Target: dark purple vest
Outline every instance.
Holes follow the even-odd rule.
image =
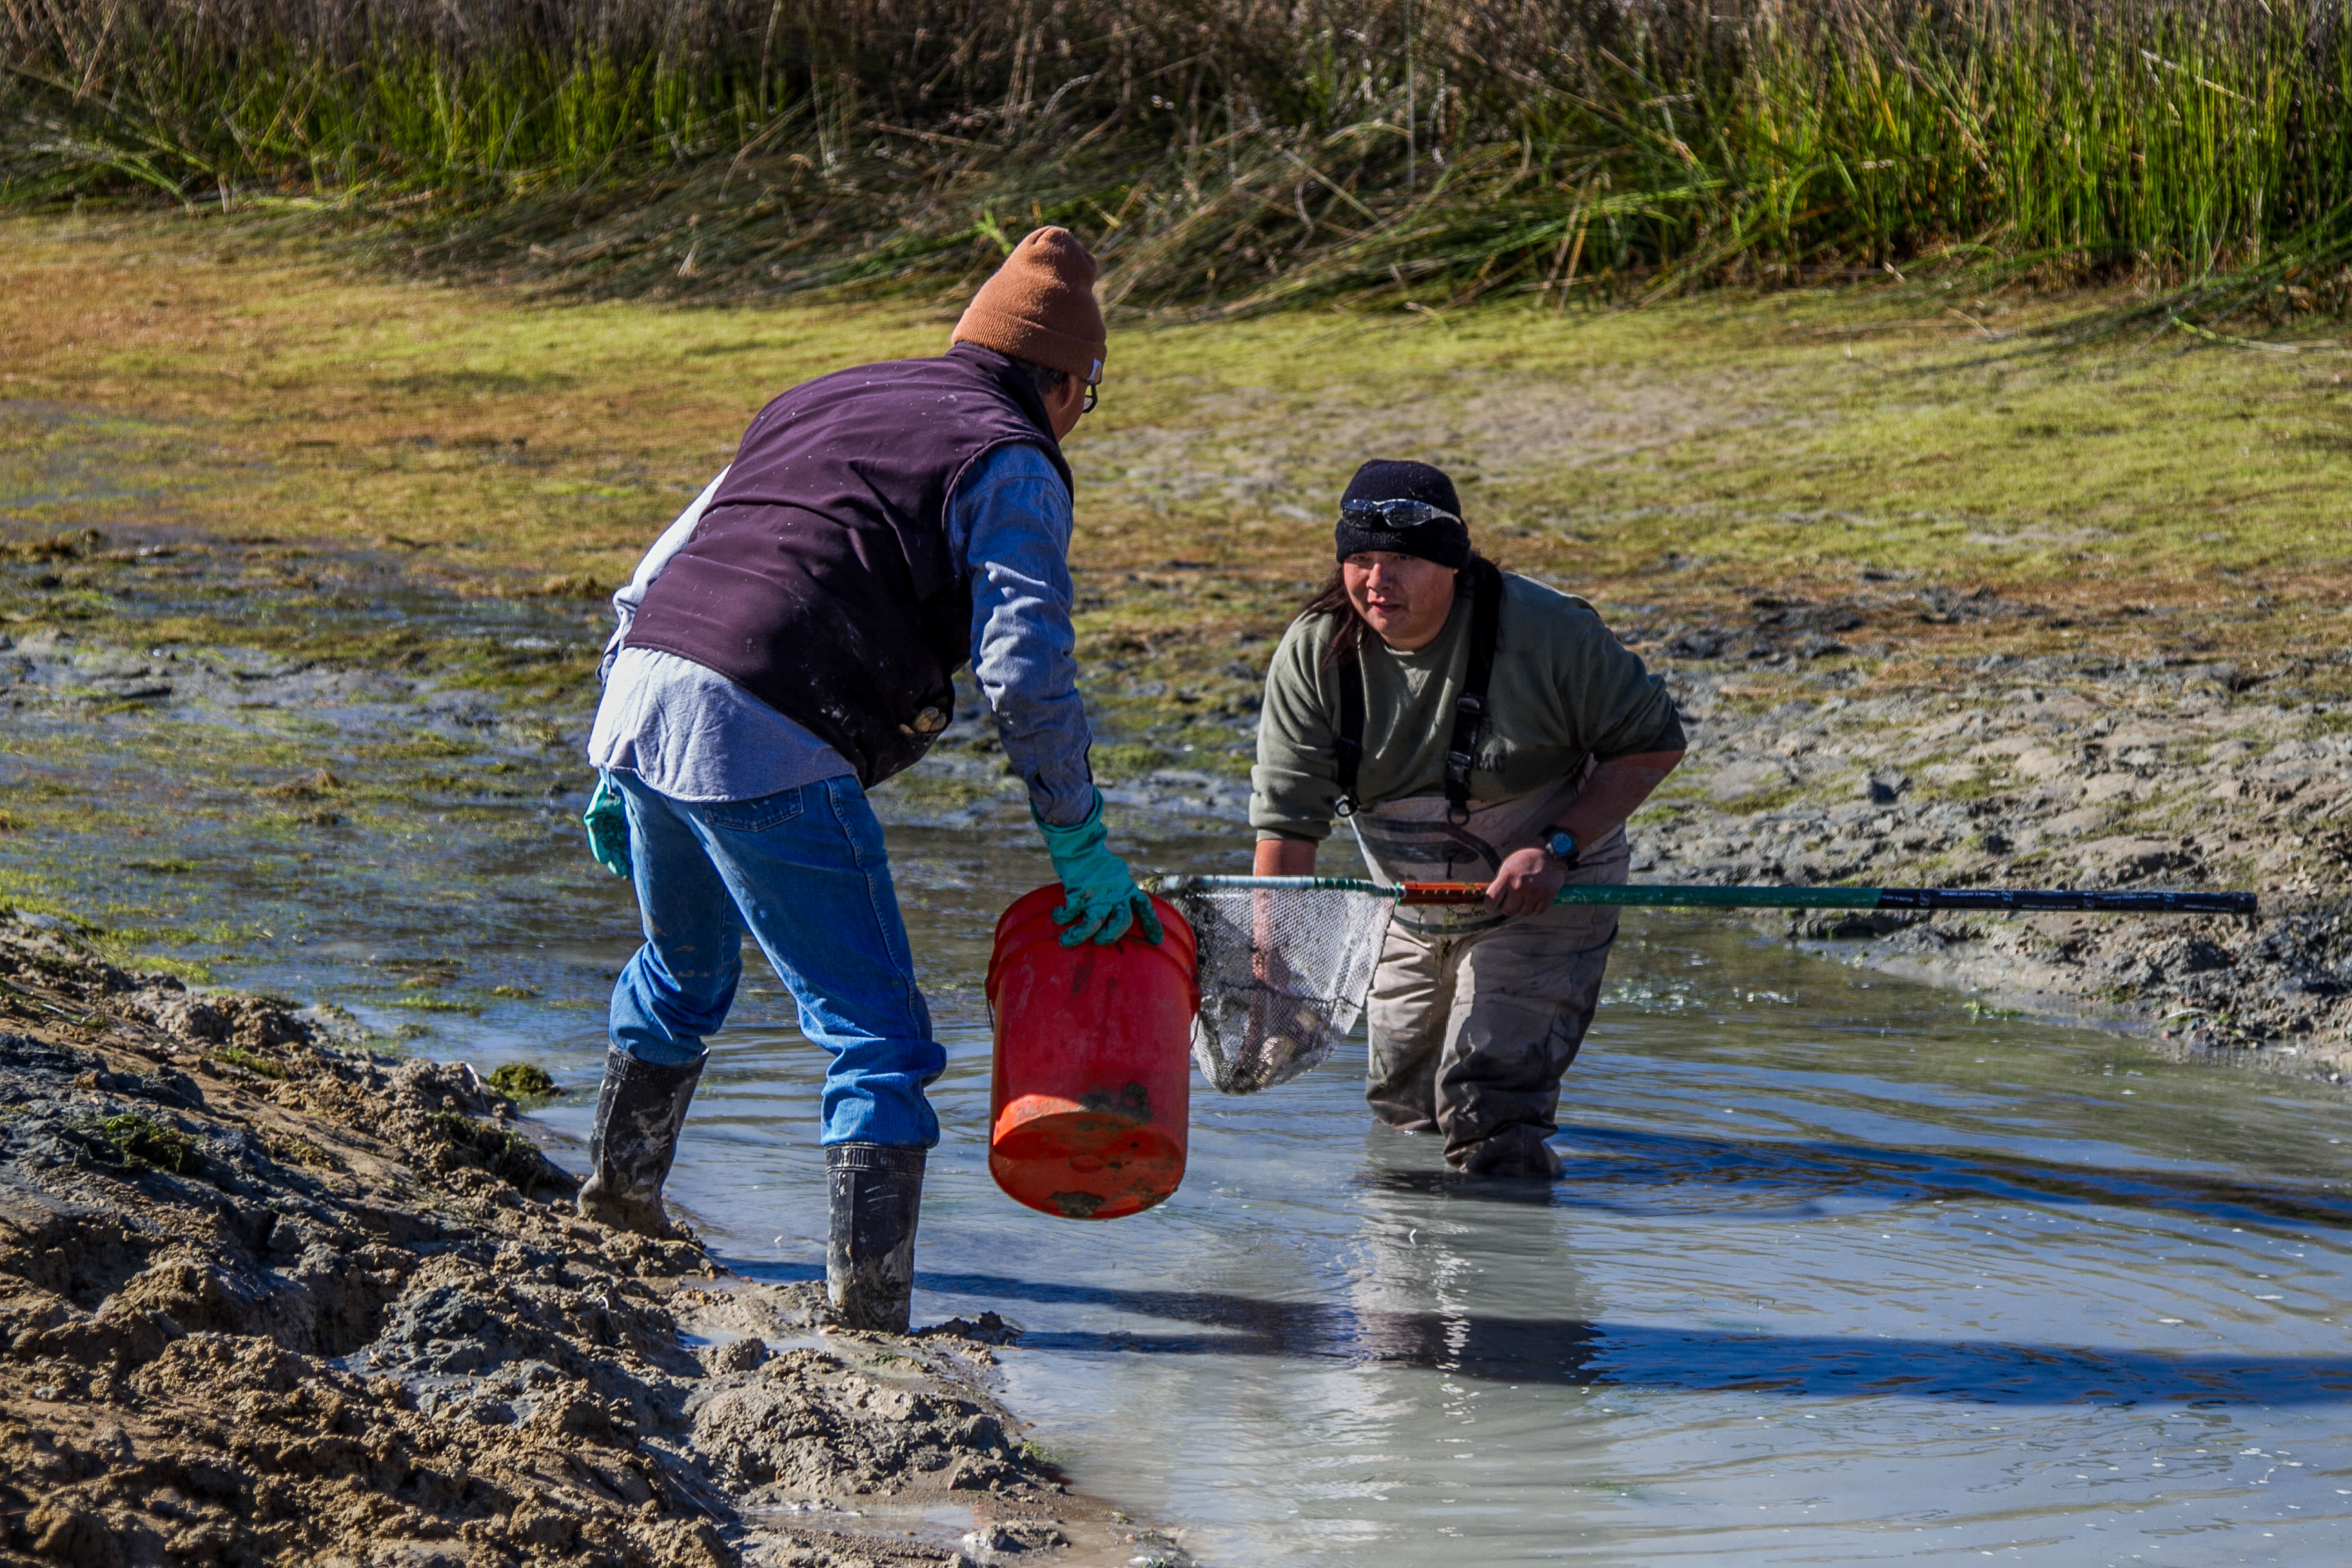
[[[952,675],[968,658],[971,595],[950,551],[945,512],[957,482],[978,458],[1010,443],[1039,447],[1068,486],[1071,478],[1028,373],[999,353],[964,343],[940,358],[886,363],[835,373],[800,385],[773,400],[753,420],[726,476],[687,542],[649,587],[625,645],[675,653],[730,678],[835,748],[868,788],[919,761],[953,713]]]

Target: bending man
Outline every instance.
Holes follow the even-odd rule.
[[[1336,811],[1349,813],[1368,867],[1378,880],[1476,880],[1490,884],[1484,906],[1397,910],[1368,998],[1368,1100],[1379,1119],[1399,1129],[1442,1132],[1447,1161],[1473,1175],[1552,1178],[1562,1167],[1550,1147],[1560,1081],[1590,1026],[1618,921],[1613,908],[1554,906],[1551,896],[1567,882],[1623,882],[1630,854],[1622,824],[1683,758],[1685,742],[1673,700],[1583,601],[1499,570],[1474,552],[1452,480],[1427,464],[1370,461],[1348,486],[1336,531],[1337,572],[1286,632],[1267,677],[1251,806],[1257,875],[1307,875]]]
[[[924,1089],[945,1065],[917,983],[880,830],[865,792],[919,760],[950,721],[953,673],[969,655],[1066,892],[1065,942],[1118,940],[1138,913],[1157,942],[1147,902],[1105,844],[1069,626],[1072,480],[1059,447],[1093,403],[1107,346],[1091,258],[1066,229],[1030,234],[973,300],[943,357],[870,365],[826,375],[782,394],[754,418],[732,463],[659,540],[622,591],[589,757],[605,776],[589,821],[600,860],[633,877],[646,942],[617,979],[583,1214],[638,1231],[669,1234],[660,1194],[708,1047],[731,1006],[747,931],[794,997],[803,1033],[832,1056],[822,1094],[822,1134],[831,1186],[826,1289],[836,1319],[851,1327],[906,1331],[924,1156],[940,1133]]]

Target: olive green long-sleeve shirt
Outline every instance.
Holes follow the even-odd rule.
[[[1502,803],[1549,786],[1582,769],[1587,759],[1637,752],[1668,731],[1676,710],[1662,681],[1620,643],[1588,602],[1506,573],[1496,658],[1475,754],[1469,793],[1477,802]],[[1267,676],[1249,815],[1261,837],[1322,839],[1329,835],[1338,791],[1335,749],[1339,710],[1338,673],[1321,663],[1338,618],[1319,614],[1295,621],[1278,646]],[[1444,791],[1444,760],[1467,664],[1471,605],[1467,591],[1459,594],[1445,627],[1433,642],[1409,654],[1391,650],[1369,633],[1360,642],[1366,698],[1366,727],[1357,794],[1362,806]]]

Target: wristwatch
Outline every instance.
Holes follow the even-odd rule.
[[[1571,870],[1577,866],[1580,846],[1574,835],[1563,829],[1552,833],[1547,840],[1545,846],[1549,852],[1561,860]]]

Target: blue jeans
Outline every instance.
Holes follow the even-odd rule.
[[[939,1142],[939,1123],[923,1090],[944,1069],[945,1051],[932,1039],[929,1011],[913,977],[910,949],[894,892],[880,827],[856,780],[835,777],[746,802],[691,803],[667,798],[627,773],[614,773],[627,806],[633,872],[646,942],[618,976],[611,1005],[610,1035],[615,1047],[649,1065],[686,1066],[701,1058],[730,1010],[740,971],[741,939],[748,929],[796,1002],[803,1033],[832,1056],[822,1094],[822,1141],[929,1148]]]

